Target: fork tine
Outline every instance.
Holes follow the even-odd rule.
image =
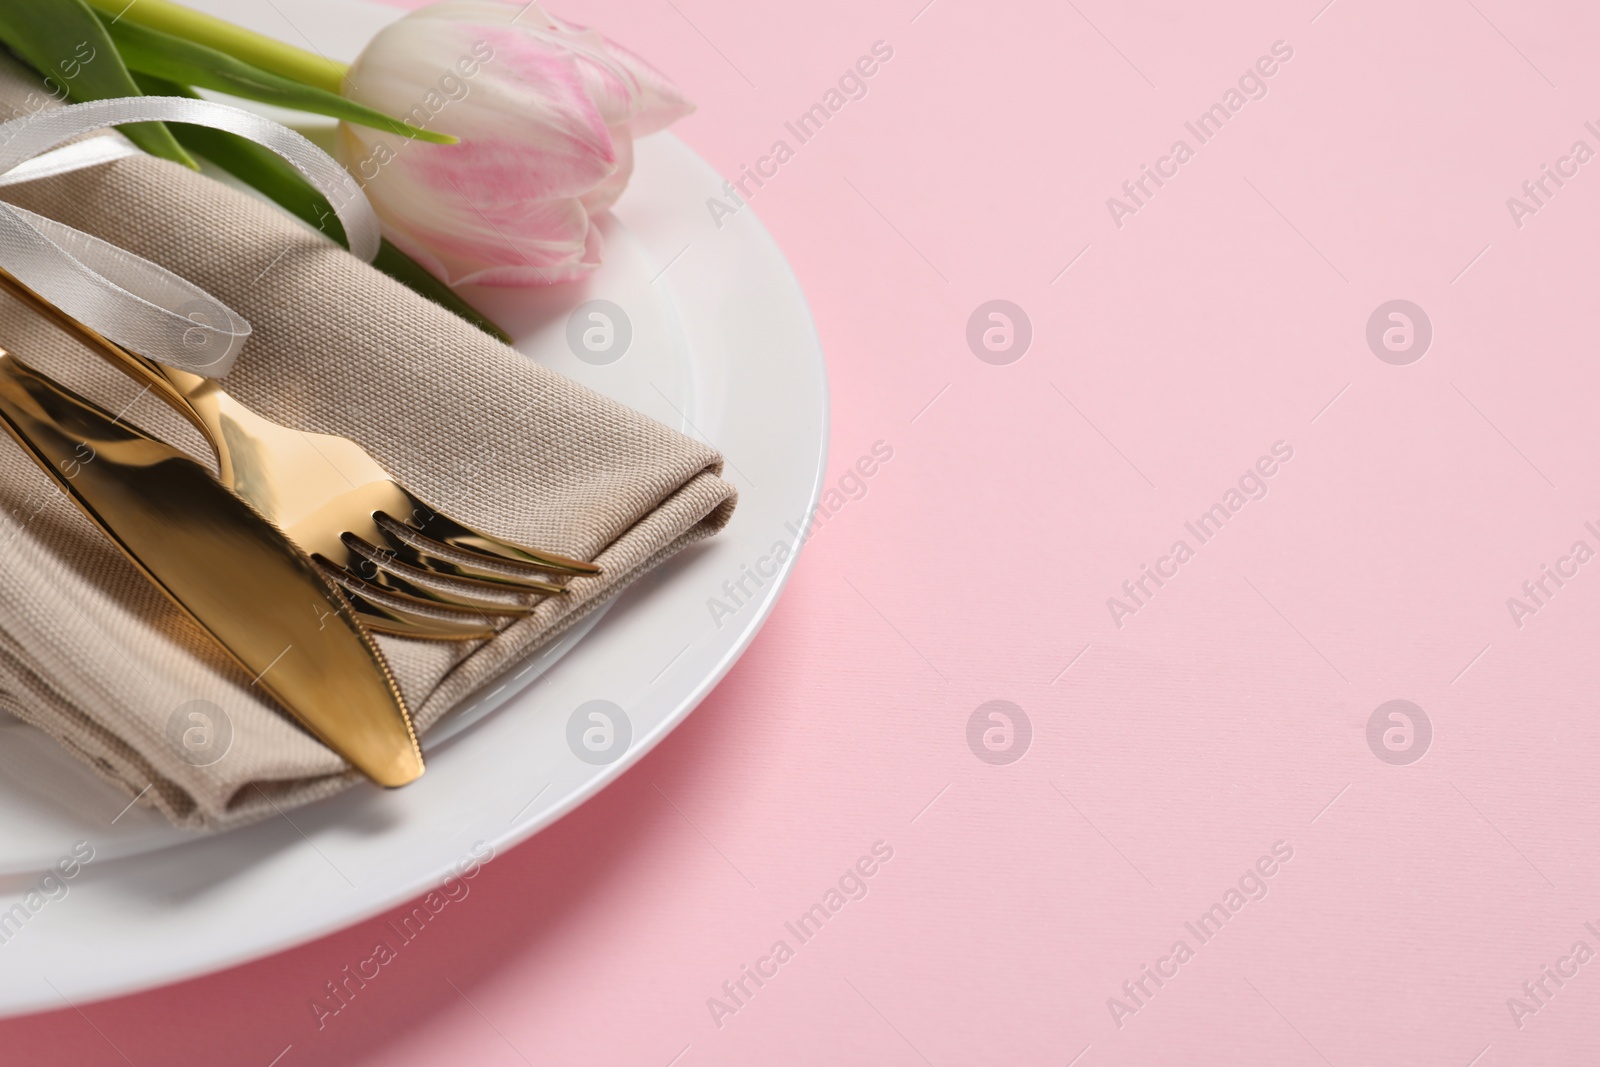
[[[378,592],[400,605],[423,610],[452,609],[476,616],[515,618],[529,614],[532,609],[529,605],[502,600],[488,600],[413,583],[392,571],[375,566],[368,572],[360,573],[348,566],[342,566],[320,554],[313,558],[336,580],[357,592]]]
[[[424,640],[463,641],[492,639],[498,632],[490,618],[480,614],[459,613],[452,611],[447,615],[444,608],[425,614],[392,602],[376,586],[364,592],[357,592],[349,581],[341,581],[347,599],[365,627],[373,632]]]
[[[601,573],[601,568],[594,564],[538,549],[514,545],[466,527],[436,511],[407,493],[413,505],[409,521],[399,520],[387,515],[382,515],[411,533],[447,546],[468,557],[490,562],[577,576],[594,576]]]
[[[563,585],[532,576],[531,571],[516,576],[441,559],[422,551],[387,524],[377,524],[388,545],[382,549],[372,549],[380,555],[372,562],[416,576],[424,576],[443,579],[466,586],[501,592],[515,592],[557,595],[567,592]],[[412,538],[427,540],[413,531]]]
[[[350,567],[370,580],[383,582],[369,571],[380,569],[425,589],[417,595],[432,597],[436,595],[457,596],[466,607],[495,606],[508,603],[507,597],[514,595],[557,595],[565,592],[564,586],[531,577],[508,577],[496,574],[491,577],[478,577],[447,561],[433,559],[379,526],[379,531],[391,547],[381,548],[348,531],[340,537],[353,554],[363,558],[367,566]]]

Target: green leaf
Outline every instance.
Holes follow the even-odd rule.
[[[46,78],[45,93],[77,102],[141,95],[139,90],[102,23],[83,0],[0,0],[0,39]],[[147,153],[192,167],[197,166],[163,123],[153,122],[124,125],[120,130]]]
[[[328,91],[300,83],[256,67],[210,47],[126,21],[110,23],[107,28],[129,69],[177,83],[205,88],[272,105],[329,116],[401,136],[439,144],[455,144],[457,138],[416,127]],[[0,0],[1,7],[16,0]]]
[[[304,221],[321,230],[341,244],[348,246],[343,228],[327,200],[306,181],[295,168],[269,150],[245,138],[214,129],[184,124],[173,124],[173,132],[185,147],[241,180]],[[509,335],[419,264],[385,239],[373,266],[503,342],[510,343]],[[187,87],[138,73],[135,78],[148,95],[195,96]]]
[[[216,49],[254,66],[300,83],[339,93],[348,65],[168,0],[87,0],[88,4],[114,20],[132,22]]]

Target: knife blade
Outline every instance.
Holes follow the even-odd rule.
[[[423,774],[423,760],[405,703],[383,656],[341,592],[283,534],[215,480],[208,469],[190,456],[132,427],[7,352],[0,350],[0,417],[9,432],[131,562],[226,651],[266,693],[306,729],[376,783],[389,787],[404,785]]]

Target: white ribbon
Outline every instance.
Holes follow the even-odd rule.
[[[0,202],[0,266],[74,317],[126,348],[169,366],[212,377],[226,375],[250,331],[250,324],[220,301],[171,271],[121,248],[34,213]],[[295,167],[332,205],[355,255],[369,261],[378,253],[379,223],[360,187],[338,163],[302,135],[275,122],[231,106],[182,97],[130,97],[51,108],[0,125],[0,184],[51,176],[128,154],[128,146],[87,148],[101,141],[117,145],[120,139],[99,138],[57,150],[58,145],[84,133],[133,122],[171,121],[211,127],[243,136],[271,150]]]
[[[65,145],[23,162],[0,176],[0,186],[20,183],[63,174],[113,160],[141,154],[140,150],[124,136],[115,130],[103,135]]]

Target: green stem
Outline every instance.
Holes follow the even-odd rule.
[[[339,94],[347,65],[287,44],[167,0],[87,0],[91,6],[119,19],[214,48],[247,63],[301,83]]]

